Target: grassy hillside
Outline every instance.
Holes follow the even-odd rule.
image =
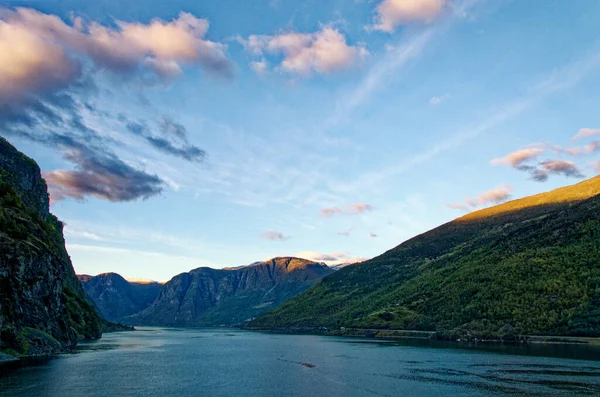
[[[248,326],[259,328],[345,327],[426,330],[430,331],[463,330],[493,333],[508,323],[516,332],[531,334],[600,335],[600,195],[600,176],[575,185],[475,212],[416,237],[381,255],[359,265],[342,269],[303,294],[251,322]]]

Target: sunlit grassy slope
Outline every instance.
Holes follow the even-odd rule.
[[[335,328],[346,327],[430,330],[475,330],[493,333],[507,323],[521,333],[576,335],[600,335],[600,176],[578,184],[518,200],[472,213],[416,237],[365,263],[340,270],[303,294],[254,320],[248,325],[259,328],[322,327]]]

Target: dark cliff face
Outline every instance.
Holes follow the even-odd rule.
[[[265,262],[260,262],[244,267],[233,269],[222,269],[200,268],[176,276],[165,285],[155,302],[145,310],[127,319],[127,323],[143,325],[176,326],[206,326],[233,325],[241,323],[279,305],[311,287],[334,271],[325,265],[297,258],[275,258]]]
[[[61,222],[49,212],[47,187],[35,162],[18,151],[4,139],[0,137],[0,350],[23,354],[51,353],[73,347],[80,338],[100,338],[100,319],[93,308],[84,298],[83,290],[75,274],[65,247]]]
[[[161,284],[154,282],[145,283],[131,282],[126,280],[121,276],[115,273],[107,273],[96,276],[79,275],[78,277],[88,297],[92,300],[100,311],[103,317],[109,321],[120,322],[126,317],[139,312],[145,309],[153,303],[162,288]]]
[[[9,183],[19,196],[24,204],[43,219],[45,219],[50,215],[49,210],[49,198],[47,190],[47,186],[41,175],[40,169],[36,162],[18,151],[4,139],[0,138],[0,168],[3,174],[3,181]]]

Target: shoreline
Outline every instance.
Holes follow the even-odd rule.
[[[16,357],[0,352],[0,365],[7,364],[7,363],[11,363],[21,360],[17,357]]]
[[[0,368],[4,366],[27,364],[29,362],[45,361],[64,354],[69,354],[77,351],[79,343],[84,342],[96,341],[102,339],[102,336],[98,338],[89,338],[78,340],[77,344],[74,347],[40,354],[33,354],[13,355],[2,352],[0,352]],[[126,332],[132,332],[137,330],[132,326],[125,326],[120,324],[110,323],[109,322],[110,328],[105,328],[102,333],[103,334]]]
[[[523,348],[537,345],[588,346],[600,348],[600,338],[596,337],[563,336],[557,335],[517,335],[507,340],[496,338],[487,339],[474,337],[470,338],[442,338],[443,333],[431,331],[344,328],[333,330],[324,327],[320,328],[301,327],[293,328],[274,328],[270,329],[242,327],[184,327],[190,329],[212,329],[216,330],[237,329],[242,331],[275,334],[328,336],[369,340],[376,340],[394,342],[405,340],[419,341],[423,343],[434,343],[438,342],[452,344],[459,348],[472,348],[479,344],[482,348],[486,346],[511,346],[515,348]],[[15,356],[0,352],[0,369],[5,370],[39,364],[53,359],[64,354],[72,353],[77,350],[76,346],[74,349],[53,354],[43,354]],[[159,327],[167,329],[183,329],[180,327]],[[112,331],[116,333],[131,331]]]
[[[284,334],[332,336],[342,337],[389,340],[409,339],[454,342],[459,343],[478,343],[524,345],[531,344],[592,345],[600,345],[600,337],[571,336],[551,335],[519,335],[521,334],[486,337],[480,336],[476,334],[463,336],[455,335],[451,336],[437,331],[397,330],[391,329],[379,329],[341,328],[337,330],[331,330],[323,327],[321,328],[299,327],[295,328],[263,328],[241,327],[242,330]]]

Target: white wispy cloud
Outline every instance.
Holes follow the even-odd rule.
[[[509,120],[518,116],[535,104],[551,95],[567,90],[579,84],[591,73],[597,70],[600,66],[600,51],[593,51],[588,54],[552,71],[549,75],[545,75],[538,79],[537,83],[532,84],[526,95],[514,99],[489,111],[481,116],[484,121],[456,128],[457,132],[437,143],[407,158],[402,159],[399,163],[373,171],[366,172],[349,181],[341,181],[330,183],[330,187],[339,194],[347,195],[367,189],[373,191],[380,191],[385,182],[391,178],[409,171],[418,166],[433,160],[441,154],[457,148]]]
[[[385,54],[382,59],[373,65],[359,84],[349,92],[343,93],[338,101],[332,114],[325,122],[325,129],[339,124],[348,120],[351,113],[357,108],[369,100],[375,92],[384,87],[388,79],[393,75],[397,78],[398,74],[409,62],[414,61],[418,58],[423,50],[440,28],[438,27],[431,27],[402,39]]]

